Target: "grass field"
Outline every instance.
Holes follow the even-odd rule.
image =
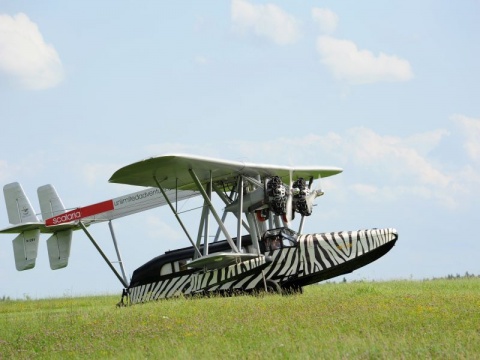
[[[223,297],[196,299],[175,299],[116,309],[119,296],[7,301],[0,301],[0,358],[92,358],[106,358],[125,359],[150,358],[221,359],[225,358],[258,359],[268,358],[279,359],[357,358],[362,359],[480,359],[480,277],[448,280],[332,283],[306,287],[304,294],[285,296],[278,295]]]

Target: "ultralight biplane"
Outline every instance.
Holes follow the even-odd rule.
[[[396,229],[390,228],[303,234],[304,221],[312,212],[314,200],[324,193],[313,187],[313,181],[340,173],[343,169],[332,167],[294,167],[257,164],[178,154],[171,154],[146,159],[121,168],[111,176],[109,182],[146,187],[141,191],[91,205],[67,210],[52,185],[41,186],[37,191],[43,220],[39,219],[19,183],[13,183],[3,186],[10,226],[0,231],[0,233],[17,233],[13,246],[16,268],[20,271],[34,268],[41,233],[49,234],[47,245],[51,270],[60,269],[68,265],[73,230],[83,230],[124,287],[121,300],[133,304],[181,295],[267,291],[282,293],[301,292],[302,287],[351,272],[381,257],[393,247],[398,237]],[[111,220],[167,204],[190,242],[188,247],[167,252],[154,258],[135,270],[129,282],[126,275]],[[107,257],[87,228],[96,222],[108,222],[116,251],[118,267]],[[200,195],[203,200],[198,228],[194,234],[187,228],[178,209],[178,203]],[[300,216],[297,229],[292,229],[293,219]],[[235,218],[228,229],[227,214]],[[214,196],[221,205],[215,205]]]

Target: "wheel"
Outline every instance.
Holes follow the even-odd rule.
[[[270,280],[266,280],[267,292],[270,293],[275,293],[282,294],[283,291],[282,290],[281,286],[275,281],[268,279]]]

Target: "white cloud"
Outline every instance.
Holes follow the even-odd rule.
[[[415,148],[420,154],[425,155],[437,147],[443,138],[450,135],[450,132],[444,129],[439,129],[424,133],[420,133],[414,134],[405,139],[404,140],[404,145]]]
[[[339,20],[337,15],[332,11],[328,9],[318,8],[312,8],[312,17],[315,22],[319,25],[321,32],[326,33],[333,33],[336,29]]]
[[[203,155],[247,162],[296,166],[315,166],[320,165],[342,167],[345,171],[341,177],[332,178],[326,190],[341,184],[335,191],[338,194],[361,196],[371,202],[386,201],[399,201],[403,199],[417,199],[430,202],[443,208],[452,209],[477,201],[480,176],[476,163],[462,164],[438,156],[438,150],[445,146],[451,147],[454,136],[445,141],[452,133],[446,129],[437,129],[404,137],[379,134],[370,128],[356,127],[341,133],[331,132],[323,134],[312,133],[301,137],[287,137],[255,142],[230,140],[220,145],[220,153],[208,144],[200,149],[169,144],[165,148],[151,147],[157,153],[163,153],[167,150],[190,153],[198,153]],[[476,128],[478,124],[476,120],[464,122]],[[321,180],[323,187],[330,179]],[[462,143],[456,143],[460,149]]]
[[[356,162],[359,166],[374,166],[382,169],[388,175],[396,177],[399,176],[414,178],[417,183],[428,186],[433,186],[441,188],[447,187],[451,181],[450,177],[444,174],[431,163],[421,152],[417,147],[412,144],[411,138],[402,139],[402,138],[390,136],[381,136],[370,129],[362,128],[353,128],[348,131],[348,144],[346,144],[350,155]],[[438,130],[429,134],[433,138],[438,142]],[[422,138],[428,139],[428,134],[422,134]]]
[[[310,134],[300,138],[284,138],[260,143],[230,142],[230,153],[238,151],[246,157],[245,161],[297,166],[302,165],[315,165],[338,166],[344,168],[345,173],[342,177],[345,182],[344,186],[350,193],[367,198],[374,202],[379,200],[392,201],[410,197],[433,201],[447,208],[453,208],[462,202],[458,195],[473,194],[475,187],[468,185],[463,177],[455,176],[445,169],[448,164],[438,163],[438,159],[430,158],[430,153],[438,147],[449,132],[443,129],[439,129],[406,137],[382,135],[368,128],[357,127],[350,129],[343,133]],[[468,173],[469,181],[473,183],[478,178],[473,170]],[[465,171],[462,166],[457,166],[457,175]],[[333,183],[340,179],[332,179]]]
[[[377,57],[371,51],[358,49],[357,45],[353,41],[339,39],[329,36],[320,36],[317,40],[317,50],[321,57],[321,61],[331,70],[336,78],[347,81],[353,84],[357,84],[372,83],[386,81],[407,81],[413,78],[413,73],[410,65],[408,61],[393,55],[387,55],[381,52]]]
[[[416,197],[425,199],[431,197],[431,195],[428,189],[424,187],[412,186],[389,186],[391,185],[378,186],[370,184],[360,183],[356,183],[349,186],[349,190],[359,196],[366,198],[373,202],[381,202],[394,201],[403,197],[410,197],[415,194]]]
[[[57,53],[53,46],[46,44],[36,24],[29,19],[27,15],[20,13],[14,16],[0,14],[0,71],[11,77],[23,87],[27,89],[36,90],[44,89],[56,86],[63,80],[64,75],[63,66]]]
[[[365,195],[369,197],[373,195],[376,195],[379,191],[378,187],[375,186],[370,184],[363,184],[357,183],[359,184],[353,184],[351,187],[352,190],[361,195]]]
[[[274,4],[256,5],[244,0],[232,0],[231,13],[231,17],[235,30],[241,33],[252,32],[259,36],[267,38],[280,45],[285,45],[293,43],[299,38],[300,33],[298,20]]]
[[[155,239],[161,239],[166,238],[170,240],[168,241],[174,242],[178,242],[185,239],[181,235],[176,228],[172,227],[167,223],[163,221],[157,216],[148,215],[146,218],[146,224],[148,228],[148,237]]]
[[[475,167],[471,165],[467,165],[460,170],[456,175],[457,178],[462,179],[462,184],[456,187],[458,191],[468,195],[469,189],[475,189],[477,194],[478,193],[477,189],[480,187],[480,172]]]
[[[204,65],[208,64],[209,61],[208,60],[205,56],[201,55],[196,55],[194,59],[195,63],[202,65]]]
[[[460,126],[462,131],[466,138],[466,140],[464,144],[464,148],[471,159],[475,161],[480,161],[480,119],[471,118],[466,116],[457,114],[457,115],[452,116],[452,120]]]
[[[85,180],[86,180],[87,184],[91,186],[100,183],[104,183],[106,179],[109,179],[112,174],[119,168],[118,165],[110,164],[108,165],[96,163],[86,163],[82,168],[81,173]]]

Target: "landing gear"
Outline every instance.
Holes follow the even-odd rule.
[[[116,307],[124,307],[128,305],[129,299],[129,290],[127,289],[123,289],[122,294],[121,300],[116,305]]]
[[[271,293],[282,294],[282,289],[278,282],[268,279],[270,280],[266,280],[266,289],[268,293]]]

